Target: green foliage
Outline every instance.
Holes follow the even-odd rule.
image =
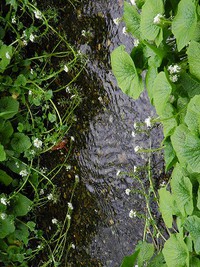
[[[158,190],[159,198],[158,205],[167,231],[169,235],[168,239],[164,237],[158,226],[153,223],[153,217],[146,218],[146,222],[151,221],[154,230],[151,237],[154,242],[156,250],[147,249],[143,255],[142,251],[147,245],[141,246],[137,259],[138,266],[163,266],[172,267],[199,266],[200,242],[200,157],[200,63],[200,43],[199,32],[200,18],[199,14],[200,6],[199,1],[191,0],[163,1],[153,0],[136,1],[136,7],[124,2],[124,19],[129,33],[139,40],[138,46],[133,47],[130,56],[125,51],[124,45],[113,51],[112,56],[114,60],[111,61],[114,74],[122,91],[134,98],[138,97],[141,91],[137,91],[137,86],[132,83],[134,77],[140,77],[142,71],[146,73],[143,79],[151,102],[155,107],[163,128],[164,138],[163,142],[165,155],[166,171],[174,168],[168,185]],[[160,248],[156,245],[156,233],[164,239],[164,246]],[[150,181],[150,190],[152,190],[152,181]],[[126,53],[123,58],[120,53]],[[135,252],[140,247],[136,245]],[[146,260],[149,265],[143,265]],[[134,94],[135,89],[139,94]],[[149,253],[149,257],[145,258]],[[148,212],[149,207],[147,203]]]

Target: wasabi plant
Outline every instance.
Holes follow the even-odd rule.
[[[50,25],[56,21],[57,15],[54,9],[42,11],[39,9],[36,1],[20,0],[5,0],[0,5],[0,136],[0,265],[11,266],[29,266],[39,252],[45,250],[47,261],[39,266],[59,266],[67,241],[67,234],[71,223],[72,209],[69,205],[64,222],[60,223],[56,217],[51,219],[56,229],[51,238],[47,240],[44,233],[37,226],[35,211],[49,202],[56,203],[60,197],[53,180],[62,168],[68,167],[67,161],[74,143],[68,133],[71,126],[75,122],[74,110],[81,101],[76,89],[75,81],[84,66],[84,58],[68,42],[65,36]],[[51,170],[44,169],[41,164],[41,159],[45,153],[63,148],[67,150],[64,162]],[[63,110],[62,105],[54,100],[59,97],[61,90],[63,99],[66,108]],[[76,178],[69,202],[72,202],[75,188],[78,182]],[[65,77],[66,83],[61,82],[61,77]],[[69,243],[68,250],[73,246]]]
[[[113,72],[122,91],[135,99],[139,97],[142,91],[146,88],[151,103],[155,106],[158,117],[157,121],[162,122],[164,138],[162,144],[164,148],[166,171],[173,170],[169,184],[158,190],[159,202],[159,207],[169,236],[164,236],[164,247],[158,250],[155,246],[145,240],[136,247],[134,254],[125,258],[121,266],[125,267],[137,265],[142,266],[200,266],[200,251],[199,246],[200,230],[200,196],[199,192],[200,158],[200,128],[199,124],[200,118],[200,42],[199,27],[200,23],[199,0],[137,0],[124,3],[124,14],[123,19],[126,25],[126,32],[133,36],[136,44],[130,54],[126,52],[124,44],[114,50],[111,56],[111,61]]]

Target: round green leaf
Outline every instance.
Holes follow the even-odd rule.
[[[27,214],[30,210],[32,203],[32,201],[25,196],[20,193],[18,193],[13,199],[13,201],[11,205],[12,205],[13,210],[13,214],[16,216],[23,216]]]
[[[5,237],[11,233],[15,231],[14,221],[14,217],[12,215],[8,215],[4,213],[1,213],[0,220],[0,239]]]
[[[13,135],[13,139],[11,141],[11,145],[14,150],[20,153],[24,152],[25,151],[29,148],[31,147],[31,145],[30,138],[26,135],[22,133],[16,133]]]
[[[178,6],[178,11],[172,23],[172,31],[176,39],[178,51],[180,51],[183,47],[187,45],[194,35],[195,30],[197,25],[197,21],[196,6],[195,1],[191,0],[181,0]]]
[[[143,35],[144,39],[153,40],[155,40],[159,35],[162,30],[158,25],[154,24],[154,18],[159,14],[163,14],[164,12],[164,8],[163,1],[161,0],[146,0],[146,1],[142,8],[141,19],[141,23],[140,27],[142,35]],[[158,44],[156,45],[159,45],[159,42],[163,40],[159,40]]]
[[[4,97],[0,99],[0,117],[5,119],[9,119],[13,117],[14,115],[18,113],[19,106],[19,102],[11,97]]]

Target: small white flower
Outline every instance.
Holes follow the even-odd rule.
[[[135,130],[136,129],[138,128],[137,122],[134,122],[133,126]]]
[[[171,75],[170,74],[169,79],[174,83],[178,81],[178,75],[176,74],[175,75]]]
[[[138,39],[134,39],[134,47],[137,47],[139,44],[140,43]]]
[[[113,21],[115,25],[119,25],[120,24],[121,18],[116,18],[114,19],[113,20]]]
[[[78,183],[80,180],[78,175],[75,175],[75,181]]]
[[[133,171],[134,172],[138,171],[137,170],[137,167],[135,165]]]
[[[131,191],[131,190],[127,188],[125,191],[126,194],[129,195]]]
[[[29,90],[28,94],[31,95],[32,95],[32,90]]]
[[[123,27],[122,31],[124,35],[127,35],[127,31],[126,27]]]
[[[24,47],[25,46],[28,44],[26,40],[23,40]]]
[[[5,205],[5,206],[9,203],[5,197],[1,197],[0,200],[1,204]]]
[[[1,213],[0,217],[1,217],[2,220],[5,220],[7,216],[5,213]]]
[[[163,15],[159,13],[160,14],[158,14],[154,17],[153,22],[155,24],[159,24],[161,22],[161,18],[163,18]]]
[[[73,210],[73,206],[71,202],[68,202],[68,208],[71,210]]]
[[[71,137],[71,141],[75,141],[75,139],[72,135]]]
[[[42,141],[37,138],[35,140],[34,138],[33,145],[33,146],[37,148],[41,148],[42,146]]]
[[[75,245],[72,243],[71,245],[72,249],[75,249]]]
[[[47,195],[47,199],[49,200],[53,200],[53,194],[51,193]]]
[[[137,152],[142,148],[140,146],[136,146],[134,149],[135,152]]]
[[[81,33],[82,36],[86,37],[86,31],[84,30],[82,30]]]
[[[131,4],[135,6],[136,6],[136,4],[135,0],[130,0]]]
[[[39,193],[41,195],[45,194],[44,193],[44,189],[41,189]]]
[[[70,214],[66,214],[68,215],[66,216],[68,220],[71,220],[71,218]]]
[[[66,168],[66,170],[70,170],[71,169],[71,165],[67,165]]]
[[[70,99],[73,99],[76,95],[75,94],[71,96]]]
[[[68,69],[67,65],[64,65],[64,71],[67,72],[69,71],[69,67]]]
[[[11,57],[9,53],[10,52],[6,52],[6,57],[7,59],[11,59]]]
[[[11,20],[12,23],[15,24],[16,24],[16,17],[14,15]]]
[[[30,70],[31,75],[33,75],[34,72],[32,68]]]
[[[15,162],[16,167],[19,168],[19,163],[17,162]]]
[[[55,218],[52,219],[52,224],[58,224],[58,220]]]
[[[133,218],[137,216],[136,211],[130,210],[129,215],[130,218]]]
[[[67,93],[70,93],[70,89],[68,85],[65,90],[66,90]]]
[[[164,187],[166,185],[166,181],[164,181],[159,185],[162,187]]]
[[[168,70],[170,74],[180,73],[179,72],[181,71],[181,67],[176,64],[174,66],[172,65],[168,66]]]
[[[122,172],[119,170],[117,170],[116,176],[120,176],[118,175]]]
[[[133,130],[131,134],[133,138],[134,136],[135,138],[136,134]]]
[[[42,19],[42,14],[39,10],[35,10],[34,13],[35,14],[35,18],[40,19]]]
[[[35,38],[35,36],[31,33],[30,37],[29,38],[31,42],[34,42]]]
[[[151,117],[149,115],[149,117],[145,119],[145,123],[148,128],[152,127],[151,126]]]
[[[19,174],[23,177],[26,177],[28,175],[28,171],[25,169],[23,170],[21,170]]]

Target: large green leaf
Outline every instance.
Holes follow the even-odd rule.
[[[124,93],[134,98],[135,99],[137,99],[144,88],[143,89],[142,83],[138,76],[134,63],[130,56],[125,50],[125,46],[121,45],[112,52],[111,57],[111,63],[113,72],[117,80],[119,86]]]
[[[2,46],[1,44],[0,51],[0,73],[3,73],[6,68],[9,64],[12,56],[13,51],[11,50],[13,50],[12,46],[8,46],[4,44]]]
[[[180,51],[183,47],[187,45],[194,35],[195,30],[197,25],[197,21],[196,6],[195,1],[191,0],[181,0],[178,6],[178,11],[173,21],[172,22],[172,31],[176,39],[178,51]]]
[[[154,19],[158,14],[162,14],[164,13],[164,9],[163,0],[146,0],[146,1],[142,8],[141,19],[141,29],[142,37],[145,39],[151,40],[155,40],[159,35],[162,30],[162,28],[155,24],[154,23]],[[161,40],[158,40],[160,41],[156,44],[158,45]]]
[[[29,148],[31,147],[31,145],[30,138],[26,135],[22,133],[16,133],[13,135],[13,139],[11,141],[11,145],[14,150],[20,153],[24,152],[25,151]]]
[[[5,237],[11,233],[13,233],[15,231],[14,220],[14,216],[10,215],[8,215],[4,213],[2,214],[1,212],[0,221],[0,239]]]
[[[148,264],[148,267],[167,267],[166,263],[165,265],[165,260],[163,255],[161,251],[160,253],[153,258]]]
[[[23,216],[27,214],[30,210],[31,209],[32,201],[28,198],[20,193],[18,193],[12,200],[12,211],[15,216]]]
[[[5,161],[6,159],[6,154],[4,148],[4,146],[0,144],[0,161]]]
[[[139,252],[139,250],[135,251],[132,255],[128,256],[126,256],[124,257],[121,265],[119,266],[122,267],[134,267],[135,265],[135,263],[137,259]]]
[[[189,74],[185,72],[183,73],[182,73],[180,78],[180,82],[184,90],[190,98],[191,98],[196,95],[199,95],[200,93],[200,82],[199,82],[196,80]]]
[[[162,188],[158,191],[159,195],[159,202],[160,210],[162,214],[163,219],[167,227],[170,228],[172,227],[173,217],[172,219],[173,211],[173,200],[172,196],[169,191],[166,190],[166,188]]]
[[[200,252],[200,218],[194,215],[193,216],[189,216],[185,221],[184,226],[187,231],[189,231],[190,234],[194,242],[194,247],[197,254],[199,254]]]
[[[156,77],[158,73],[157,68],[158,67],[153,66],[149,66],[145,79],[146,79],[146,86],[148,94],[148,96],[152,104],[153,104],[153,85]]]
[[[135,6],[128,4],[130,3],[124,2],[124,20],[126,24],[127,32],[130,32],[135,38],[140,39],[140,16]]]
[[[200,44],[195,41],[191,41],[187,50],[190,73],[196,77],[196,78],[200,80]]]
[[[166,168],[165,166],[166,173],[177,161],[177,158],[175,152],[173,148],[170,140],[169,139],[165,139],[167,140],[164,140],[164,152],[165,158],[164,156]]]
[[[178,234],[172,234],[168,240],[165,243],[163,250],[163,254],[168,267],[176,267],[174,266],[181,267],[189,267],[189,254],[188,249],[186,245],[183,240],[183,237]]]
[[[161,116],[160,117],[163,125],[163,129],[164,137],[166,138],[171,135],[173,131],[177,125],[177,122],[175,116],[174,117],[175,112],[173,107],[169,102],[164,108]]]
[[[8,143],[9,143],[10,138],[12,135],[14,130],[13,129],[11,122],[8,120],[9,121],[4,121],[4,123],[2,124],[4,124],[2,128],[0,128],[0,142],[4,145]]]
[[[195,134],[199,135],[200,131],[200,95],[195,95],[190,101],[187,108],[187,112],[185,118],[185,122],[187,125],[190,131],[194,133]]]
[[[153,88],[153,93],[154,99],[153,99],[156,110],[158,114],[159,115],[161,116],[162,115],[166,105],[169,100],[170,95],[172,90],[172,88],[169,82],[166,77],[165,73],[164,72],[160,72],[157,76],[154,83]]]
[[[183,216],[190,215],[192,214],[193,210],[193,201],[192,184],[189,178],[183,175],[181,166],[178,164],[176,164],[176,166],[173,171],[172,175],[171,184],[172,193],[175,200],[178,208],[181,212]]]
[[[178,158],[178,159],[182,166],[185,165],[191,172],[195,172],[199,173],[200,171],[200,152],[199,154],[200,148],[200,140],[196,135],[192,134],[189,130],[185,125],[181,124],[176,128],[175,132],[171,135],[172,144]]]
[[[140,251],[138,257],[138,262],[137,262],[139,267],[140,267],[144,266],[144,262],[148,262],[152,257],[154,252],[154,248],[153,244],[149,243],[148,243],[145,241],[141,242],[141,240],[137,245],[135,249],[137,250],[139,249]]]
[[[0,100],[0,117],[5,119],[9,119],[13,117],[14,115],[18,113],[19,106],[19,102],[11,97],[2,97]]]
[[[5,172],[6,171],[0,170],[0,171],[0,183],[2,183],[7,186],[14,180]]]

